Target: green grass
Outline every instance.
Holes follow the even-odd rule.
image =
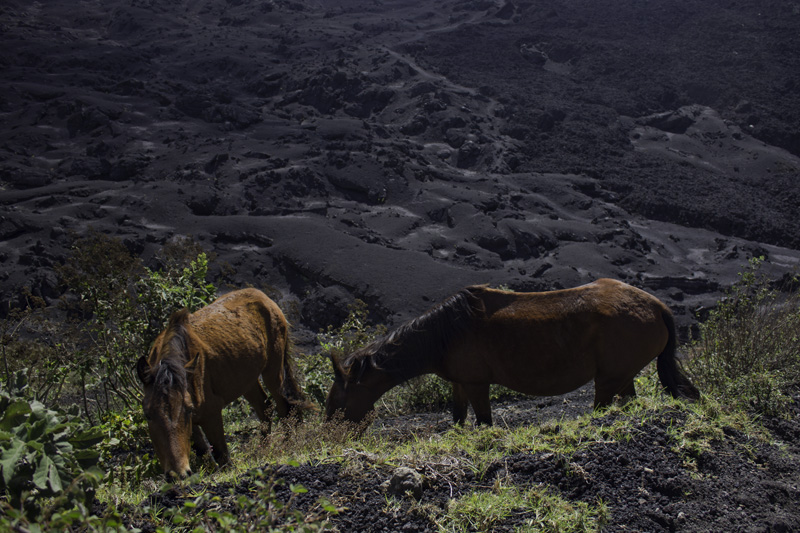
[[[510,478],[480,479],[491,464],[513,454],[556,454],[568,463],[574,454],[602,443],[624,442],[645,437],[642,432],[652,422],[665,419],[677,420],[668,430],[666,446],[684,458],[685,467],[692,472],[698,456],[726,438],[725,431],[732,428],[758,439],[768,440],[768,433],[759,426],[757,419],[742,411],[730,411],[711,397],[693,405],[678,401],[661,392],[654,370],[650,369],[637,379],[640,396],[624,405],[616,405],[599,412],[590,411],[575,419],[550,420],[538,425],[515,427],[454,427],[440,433],[425,429],[409,433],[404,440],[386,439],[374,426],[357,438],[343,426],[324,424],[318,416],[296,427],[278,426],[266,437],[259,435],[259,423],[250,415],[248,405],[235,403],[226,410],[226,427],[230,437],[233,465],[220,471],[202,470],[186,486],[201,487],[227,483],[236,484],[251,475],[253,470],[267,464],[284,464],[295,461],[306,464],[338,463],[344,476],[357,477],[378,468],[412,467],[457,486],[468,476],[477,478],[479,487],[449,502],[446,508],[412,501],[411,509],[426,516],[442,531],[489,531],[494,525],[512,523],[521,531],[597,531],[614,512],[602,501],[589,503],[564,500],[556,491],[544,487],[516,486]],[[103,487],[97,495],[111,506],[134,508],[141,505],[147,495],[160,489],[159,480],[145,479],[137,487],[114,485]],[[402,500],[386,496],[387,513],[401,504]],[[739,451],[747,458],[751,452],[742,446]]]
[[[182,512],[190,518],[179,526],[188,532],[193,527],[211,527],[232,532],[242,525],[234,515],[212,515],[221,502],[210,499],[206,489],[226,483],[232,486],[253,478],[254,472],[268,464],[300,463],[313,465],[339,463],[341,475],[357,478],[379,468],[383,472],[398,466],[408,466],[451,486],[462,487],[465,479],[472,479],[471,489],[443,507],[426,502],[386,496],[386,513],[408,509],[429,519],[441,531],[483,531],[502,524],[512,524],[520,531],[597,531],[613,516],[614,510],[601,501],[577,502],[564,499],[556,490],[542,486],[519,486],[510,477],[481,478],[491,465],[513,454],[554,454],[570,464],[572,455],[596,445],[646,438],[646,428],[669,419],[676,421],[668,428],[666,446],[682,457],[687,471],[696,472],[696,458],[727,438],[726,433],[733,429],[767,443],[770,435],[758,424],[758,418],[742,410],[732,409],[710,396],[693,404],[678,401],[663,393],[653,368],[649,368],[637,378],[638,398],[598,412],[589,410],[576,419],[552,419],[539,424],[515,427],[452,427],[440,433],[426,428],[410,432],[403,438],[388,438],[376,424],[357,437],[344,425],[324,424],[318,414],[298,426],[276,425],[270,435],[264,435],[247,402],[236,401],[224,410],[225,425],[232,456],[232,466],[217,471],[211,464],[194,463],[195,476],[174,486],[190,503]],[[114,473],[97,491],[97,498],[111,509],[148,520],[165,530],[176,527],[176,511],[147,505],[150,495],[166,489],[164,479],[141,461],[125,470],[121,464],[106,463],[107,469]],[[140,416],[116,418],[108,428],[133,448],[144,448],[147,443]],[[237,504],[242,513],[260,512],[254,495]],[[746,461],[753,452],[744,444],[736,448]],[[272,498],[269,487],[263,489],[260,498]],[[287,515],[290,522],[301,518]],[[315,517],[324,520],[324,513]]]
[[[514,531],[583,532],[597,531],[608,521],[609,511],[606,505],[599,501],[597,505],[590,505],[584,502],[569,502],[551,491],[538,487],[524,489],[497,480],[490,490],[474,491],[450,502],[446,514],[439,520],[435,520],[440,532],[489,531],[506,521],[517,525]]]

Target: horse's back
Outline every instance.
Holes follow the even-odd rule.
[[[215,312],[222,310],[226,310],[232,312],[249,309],[257,310],[264,309],[271,311],[280,311],[276,304],[265,294],[260,290],[252,288],[246,288],[229,292],[221,296],[208,305],[195,312],[194,315],[201,317],[207,314],[210,316]]]
[[[492,376],[492,381],[526,393],[540,395],[560,394],[577,388],[599,374],[614,373],[620,365],[637,371],[662,350],[667,341],[668,330],[661,315],[667,307],[654,296],[617,280],[601,279],[579,287],[545,292],[517,293],[480,287],[469,288],[484,303],[484,313],[467,335],[457,343],[458,357],[445,362],[444,373],[458,375],[465,382],[478,381],[481,375]],[[469,359],[470,365],[464,366],[465,357]]]
[[[498,290],[485,287],[471,287],[472,292],[483,301],[486,318],[499,320],[506,319],[540,321],[544,322],[568,320],[578,320],[580,316],[599,318],[635,317],[650,319],[668,309],[660,300],[646,292],[623,282],[614,279],[602,278],[593,282],[577,287],[552,291],[519,293]]]
[[[217,324],[226,326],[231,332],[241,329],[248,329],[253,326],[263,326],[286,324],[285,318],[279,307],[261,291],[251,288],[247,288],[230,292],[220,297],[207,306],[200,309],[193,313],[190,318],[191,325],[196,328],[206,328],[213,327]]]
[[[190,322],[194,334],[200,338],[206,346],[207,357],[211,361],[231,367],[236,366],[248,372],[254,371],[257,375],[266,363],[268,347],[278,339],[285,343],[288,336],[288,325],[283,314],[275,303],[262,292],[250,287],[225,294],[207,306],[200,309],[191,315]]]

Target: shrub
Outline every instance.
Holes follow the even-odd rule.
[[[687,362],[687,369],[692,375],[698,386],[704,393],[716,395],[723,403],[753,409],[759,413],[774,414],[782,413],[788,402],[787,391],[800,382],[800,294],[796,291],[785,293],[774,288],[759,270],[763,258],[751,260],[748,269],[740,274],[740,280],[730,288],[725,297],[700,327],[700,339],[692,347],[692,356]]]
[[[209,260],[203,251],[190,260],[186,253],[180,254],[176,245],[172,246],[161,270],[152,270],[142,265],[139,259],[133,257],[119,240],[96,232],[75,241],[70,259],[60,270],[61,278],[75,296],[75,300],[67,300],[67,310],[81,319],[52,346],[67,346],[72,356],[71,363],[86,413],[90,416],[95,412],[106,414],[117,408],[130,408],[139,403],[140,387],[131,370],[136,360],[147,351],[173,311],[185,308],[193,311],[211,302],[217,293],[215,287],[206,281]],[[194,251],[198,247],[188,240],[183,246]]]
[[[28,294],[24,296],[27,304],[24,308],[12,309],[6,317],[0,321],[0,353],[3,365],[5,383],[10,385],[12,373],[24,368],[29,368],[27,393],[34,399],[46,403],[59,396],[70,374],[73,362],[68,351],[64,349],[64,344],[47,342],[56,326],[44,318],[45,301]],[[21,334],[35,330],[39,334],[32,338],[23,338]]]

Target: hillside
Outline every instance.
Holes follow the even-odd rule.
[[[119,240],[130,254],[157,270],[165,245],[191,241],[210,254],[210,281],[222,290],[254,285],[278,302],[291,322],[298,352],[317,352],[316,332],[342,323],[356,299],[367,303],[372,323],[396,326],[470,283],[530,292],[576,286],[604,276],[620,279],[657,295],[674,311],[682,343],[689,340],[751,258],[764,257],[760,272],[777,282],[788,281],[800,264],[800,6],[790,1],[415,0],[83,0],[3,0],[0,17],[0,320],[26,302],[26,291],[53,307],[68,291],[58,274],[76,240],[96,232]],[[547,443],[557,426],[590,411],[586,389],[563,398],[509,401],[500,407],[502,428],[475,433],[493,461],[476,467],[472,451],[450,463],[436,452],[408,461],[429,479],[421,499],[390,502],[379,488],[404,452],[394,447],[388,460],[370,447],[377,438],[398,446],[455,438],[446,413],[394,413],[374,423],[365,444],[332,444],[342,456],[314,457],[299,466],[278,466],[280,477],[311,489],[298,501],[312,506],[320,494],[351,510],[332,519],[341,531],[423,531],[445,526],[430,518],[469,492],[548,488],[575,505],[610,506],[609,531],[798,531],[798,397],[794,388],[788,415],[763,418],[764,434],[750,435],[748,427],[676,406],[582,417],[583,430],[624,422],[622,432],[563,453],[515,442],[517,428],[543,426]],[[153,488],[148,503],[181,505],[186,494]],[[491,527],[509,531],[539,517],[523,513]],[[210,491],[251,491],[250,479],[212,485]],[[714,429],[680,429],[688,420],[712,423]],[[153,529],[148,517],[129,525]]]
[[[92,228],[121,239],[134,254],[148,259],[168,241],[191,236],[229,266],[217,276],[233,286],[264,286],[301,312],[293,321],[314,331],[342,319],[352,298],[367,300],[379,320],[391,323],[413,316],[466,284],[484,282],[524,291],[573,286],[603,276],[626,280],[655,292],[676,311],[685,337],[697,311],[711,305],[751,255],[764,255],[775,279],[798,266],[798,174],[800,151],[796,6],[780,2],[650,2],[646,5],[586,2],[341,2],[337,3],[229,1],[187,2],[108,1],[29,4],[13,0],[2,5],[0,190],[3,279],[1,301],[15,303],[23,286],[51,301],[63,292],[51,268],[63,260],[72,238]]]

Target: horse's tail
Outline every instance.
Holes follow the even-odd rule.
[[[660,381],[673,397],[695,400],[700,399],[700,393],[696,387],[682,371],[679,365],[676,354],[677,345],[675,327],[673,316],[669,310],[663,310],[662,315],[663,319],[668,330],[668,341],[666,346],[657,359],[657,369]]]
[[[302,411],[307,410],[317,410],[317,408],[311,401],[307,399],[298,382],[295,376],[293,366],[290,358],[291,340],[287,337],[284,348],[281,387],[281,394],[286,401],[290,404],[290,409],[298,419],[302,419]]]

